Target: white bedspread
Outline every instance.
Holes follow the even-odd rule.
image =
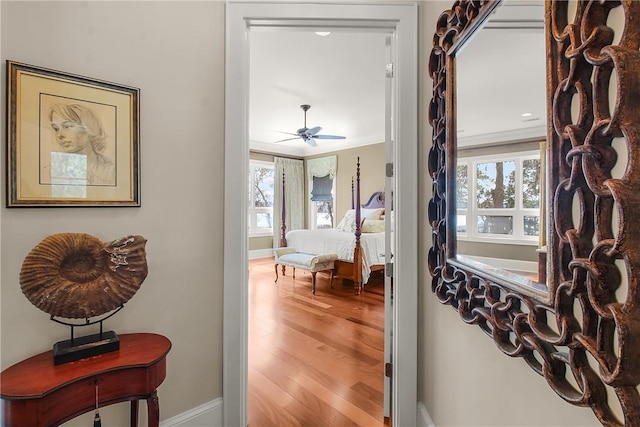
[[[316,255],[333,253],[337,254],[339,259],[346,261],[353,262],[353,256],[355,245],[355,237],[353,233],[341,231],[337,229],[320,229],[316,230],[292,230],[286,233],[287,246],[295,249],[296,251]],[[384,264],[385,242],[385,233],[362,233],[360,242],[364,255],[363,272],[363,284],[367,284],[370,274],[371,265]]]

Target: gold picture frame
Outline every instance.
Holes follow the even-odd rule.
[[[81,207],[140,206],[139,109],[140,89],[7,60],[7,207],[77,206]]]

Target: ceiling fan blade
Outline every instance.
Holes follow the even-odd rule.
[[[347,138],[345,136],[329,135],[314,135],[313,137],[317,139],[343,139]]]
[[[283,131],[273,130],[271,131],[275,132],[288,135],[299,136],[299,134],[297,133],[285,132]]]
[[[279,131],[275,131],[277,132],[289,135],[296,136],[293,138],[288,138],[273,142],[279,142],[288,141],[300,138],[310,146],[312,147],[316,147],[317,143],[315,139],[345,139],[345,136],[331,135],[318,135],[322,128],[323,127],[318,126],[311,128],[307,128],[306,114],[310,107],[310,105],[304,104],[299,106],[304,112],[304,127],[297,129],[296,133],[292,133]]]
[[[273,143],[277,143],[286,141],[295,140],[300,138],[301,137],[297,136],[293,138],[288,138],[280,140],[274,141],[273,142]]]

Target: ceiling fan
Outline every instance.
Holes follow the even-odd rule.
[[[304,112],[304,126],[296,131],[296,133],[282,132],[289,135],[294,135],[294,138],[288,138],[276,141],[276,143],[281,142],[292,140],[300,138],[309,145],[313,147],[317,146],[316,139],[345,139],[345,136],[332,135],[328,135],[318,134],[322,127],[307,128],[306,119],[306,113],[312,106],[305,104],[299,106]]]

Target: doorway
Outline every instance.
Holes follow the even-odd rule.
[[[397,59],[395,66],[396,89],[395,106],[394,177],[396,181],[395,208],[396,228],[394,234],[394,281],[396,288],[392,318],[395,328],[392,343],[394,357],[392,371],[392,425],[415,425],[417,397],[417,229],[417,72],[418,68],[417,41],[417,5],[373,4],[341,5],[336,4],[266,3],[232,3],[227,4],[227,22],[225,152],[225,208],[223,332],[223,416],[225,425],[246,425],[247,381],[247,349],[248,257],[246,219],[247,204],[246,197],[248,166],[248,90],[249,74],[247,33],[252,25],[313,20],[325,26],[331,24],[359,28],[381,28],[392,29],[396,41]]]

